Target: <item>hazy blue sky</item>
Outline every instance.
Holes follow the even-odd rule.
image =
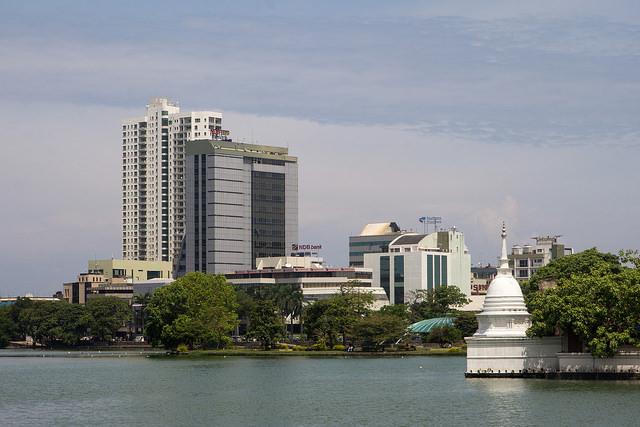
[[[581,250],[596,246],[605,252],[640,247],[640,167],[640,4],[636,1],[491,1],[323,2],[277,0],[250,2],[95,2],[72,1],[1,2],[0,11],[0,69],[1,201],[0,295],[51,294],[86,268],[88,259],[121,257],[121,150],[120,127],[122,118],[143,116],[150,97],[171,97],[185,110],[215,110],[223,113],[223,123],[235,139],[288,147],[299,158],[300,242],[322,244],[326,261],[338,267],[348,264],[348,236],[358,234],[367,222],[395,221],[403,228],[421,231],[420,216],[442,216],[442,227],[458,226],[465,236],[474,263],[494,263],[499,252],[501,220],[508,222],[508,245],[529,243],[532,235],[558,234],[566,245]]]

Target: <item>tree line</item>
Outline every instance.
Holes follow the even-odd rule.
[[[467,303],[467,299],[457,287],[440,287],[433,291],[417,291],[406,305],[385,306],[380,310],[373,310],[374,300],[372,293],[355,281],[343,284],[337,294],[329,298],[305,303],[301,288],[293,285],[279,285],[265,286],[246,291],[227,282],[224,276],[194,272],[156,290],[153,295],[134,295],[133,302],[143,308],[135,315],[142,316],[145,334],[153,346],[162,345],[170,350],[183,346],[189,348],[225,348],[231,343],[231,337],[241,324],[246,326],[246,336],[261,342],[263,349],[273,348],[275,343],[293,334],[293,322],[300,323],[301,332],[313,341],[315,349],[332,349],[358,342],[366,349],[378,351],[409,337],[407,329],[410,324],[424,319],[448,315],[455,317],[455,326],[438,328],[422,338],[442,344],[454,342],[474,333],[477,327],[474,314],[459,312],[456,308]],[[72,347],[85,340],[109,341],[115,336],[119,328],[132,319],[132,311],[126,302],[116,297],[99,297],[88,300],[86,305],[72,304],[65,301],[45,302],[21,298],[11,306],[0,309],[0,346],[6,346],[9,341],[32,336],[35,342],[47,345],[58,343]]]
[[[99,341],[110,341],[115,337],[117,332],[132,316],[128,304],[120,298],[110,296],[89,299],[85,305],[73,304],[66,301],[35,301],[28,298],[18,298],[16,302],[8,306],[0,307],[0,347],[6,347],[11,340],[23,340],[31,336],[34,342],[44,345],[61,344],[67,346],[74,346],[78,344],[84,339]]]
[[[385,307],[378,311],[372,309],[374,298],[372,293],[352,282],[343,284],[337,294],[328,299],[322,299],[305,304],[301,288],[291,285],[276,285],[260,287],[249,292],[229,284],[223,276],[194,272],[156,290],[145,311],[147,317],[145,333],[153,346],[162,345],[170,349],[183,345],[189,348],[222,348],[230,344],[232,333],[241,321],[247,325],[246,336],[260,341],[264,350],[274,347],[275,342],[287,337],[286,321],[291,325],[297,319],[304,333],[314,341],[317,349],[331,349],[337,346],[360,341],[368,349],[382,349],[407,336],[407,327],[412,323],[426,318],[453,315],[456,319],[456,326],[440,328],[434,336],[437,343],[459,341],[464,336],[473,334],[477,328],[474,314],[457,312],[456,307],[466,304],[468,300],[457,287],[441,287],[433,291],[423,291],[416,293],[410,304]]]

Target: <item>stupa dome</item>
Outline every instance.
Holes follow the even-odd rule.
[[[477,315],[479,326],[478,331],[473,336],[509,337],[519,336],[526,337],[526,330],[530,325],[530,315],[527,310],[519,283],[512,275],[508,263],[508,259],[506,251],[506,227],[503,222],[502,237],[502,253],[498,273],[489,286],[484,302],[482,312]]]

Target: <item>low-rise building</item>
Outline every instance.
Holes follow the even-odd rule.
[[[92,260],[88,261],[88,271],[96,273],[103,274],[106,279],[122,279],[131,283],[159,278],[168,279],[173,278],[172,271],[173,267],[172,262],[164,261],[128,260],[112,259],[105,260]]]
[[[536,243],[534,247],[528,243],[523,246],[517,244],[512,246],[511,254],[508,255],[509,265],[516,280],[521,281],[529,280],[537,270],[539,268],[548,264],[551,260],[559,258],[563,256],[573,254],[573,249],[565,247],[565,245],[557,242],[560,235],[555,236],[543,236],[533,237]]]
[[[341,287],[349,282],[357,283],[357,286],[373,294],[375,299],[374,310],[389,304],[385,291],[372,284],[372,269],[355,267],[339,268],[324,266],[322,258],[318,257],[268,257],[256,259],[256,270],[242,270],[226,274],[227,280],[251,293],[257,288],[278,285],[293,285],[300,288],[303,293],[304,301],[308,303],[321,299],[328,299],[339,293]]]
[[[491,282],[495,277],[497,273],[497,267],[493,267],[489,265],[485,267],[478,266],[471,268],[471,295],[485,295]]]
[[[156,279],[172,280],[172,263],[164,261],[148,261],[112,259],[108,260],[88,260],[88,270],[78,275],[76,282],[63,283],[62,299],[74,303],[85,304],[88,299],[103,296],[116,296],[125,300],[130,303],[134,292],[134,283]]]
[[[131,283],[127,283],[123,278],[107,279],[102,273],[92,272],[82,273],[77,276],[77,282],[63,283],[63,299],[71,303],[84,304],[91,298],[106,296],[116,296],[130,302],[133,294],[133,287]]]

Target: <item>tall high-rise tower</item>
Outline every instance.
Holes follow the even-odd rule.
[[[222,113],[207,111],[181,113],[177,104],[166,98],[152,98],[147,106],[147,113],[145,117],[122,120],[122,137],[123,151],[122,174],[122,259],[172,261],[177,256],[185,230],[185,142],[198,139],[210,139],[212,134],[219,135],[222,128]]]

